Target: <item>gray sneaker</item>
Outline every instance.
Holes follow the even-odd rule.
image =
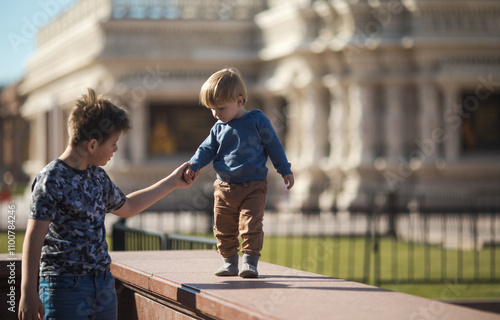
[[[244,254],[243,257],[242,265],[242,269],[240,273],[239,274],[240,277],[245,278],[254,278],[258,277],[257,265],[260,257],[257,255]]]
[[[223,258],[224,265],[218,269],[215,273],[216,276],[237,276],[239,271],[238,266],[238,258],[239,258],[238,254],[236,254],[232,256],[227,258]]]

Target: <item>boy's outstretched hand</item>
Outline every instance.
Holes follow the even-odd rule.
[[[172,172],[171,176],[175,179],[175,186],[178,188],[186,188],[192,185],[197,179],[199,175],[199,170],[195,171],[187,167],[193,165],[193,163],[186,162]],[[189,169],[190,173],[188,176],[186,173]]]
[[[290,174],[283,176],[284,181],[287,186],[287,188],[288,190],[292,188],[294,184],[294,178],[293,174]]]

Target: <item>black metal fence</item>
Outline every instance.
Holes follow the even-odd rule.
[[[215,250],[216,246],[216,242],[215,239],[211,239],[199,237],[189,236],[172,233],[168,234],[157,231],[150,231],[134,228],[127,227],[125,224],[125,219],[121,219],[117,223],[113,224],[112,234],[113,244],[112,251],[132,251],[155,250],[198,250],[211,249]]]
[[[364,194],[354,211],[333,213],[303,214],[297,213],[286,216],[268,216],[265,223],[268,228],[262,258],[270,262],[346,279],[379,285],[386,284],[459,282],[464,283],[485,283],[500,282],[500,228],[500,196],[492,194],[481,194],[473,196],[458,194],[435,197],[418,195],[382,194]]]

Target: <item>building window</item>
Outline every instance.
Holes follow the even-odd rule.
[[[464,94],[462,98],[463,113],[462,132],[462,144],[464,152],[468,153],[485,152],[500,152],[500,94],[492,94],[488,99],[480,100],[476,98],[473,94]]]
[[[168,156],[179,153],[194,154],[197,148],[209,134],[209,132],[215,121],[210,111],[196,103],[190,103],[181,102],[177,103],[152,103],[150,106],[150,119],[148,149],[150,157],[159,157]]]

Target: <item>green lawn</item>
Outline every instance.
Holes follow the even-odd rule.
[[[463,250],[445,249],[435,246],[427,246],[382,238],[379,243],[379,255],[375,255],[373,242],[367,241],[362,237],[319,238],[315,237],[265,237],[261,260],[298,269],[340,278],[376,284],[375,279],[380,279],[380,286],[387,289],[408,293],[430,298],[450,301],[473,298],[484,299],[500,299],[500,246],[493,251],[491,247],[480,250]],[[490,283],[492,278],[496,279],[496,284]],[[367,245],[369,250],[365,251]]]
[[[367,242],[361,237],[322,238],[314,237],[265,237],[261,260],[294,268],[334,277],[359,281],[366,281],[372,284],[377,271],[380,279],[390,280],[393,274],[400,279],[425,279],[436,282],[432,284],[424,283],[414,284],[410,283],[398,284],[392,281],[382,282],[381,287],[391,290],[417,295],[434,299],[453,301],[467,299],[500,299],[500,247],[493,251],[489,247],[478,251],[470,250],[466,251],[446,250],[437,247],[420,245],[394,241],[390,239],[381,239],[379,247],[380,253],[378,261],[373,251],[373,243]],[[498,283],[468,283],[452,280],[441,280],[443,275],[448,279],[475,277],[487,281],[493,275]],[[8,253],[8,240],[6,232],[0,232],[0,253]],[[16,232],[16,252],[21,254],[24,237],[24,232]],[[367,244],[371,250],[369,255],[365,256],[365,248]],[[457,268],[458,260],[463,261],[461,270]],[[370,263],[366,266],[365,259],[369,259]],[[425,256],[429,258],[426,264]],[[447,268],[441,268],[445,263]]]
[[[9,253],[9,244],[8,242],[9,240],[7,231],[1,231],[0,234],[0,253]],[[15,249],[14,252],[17,253],[22,253],[22,249],[24,238],[24,231],[21,232],[15,231],[14,232]]]

